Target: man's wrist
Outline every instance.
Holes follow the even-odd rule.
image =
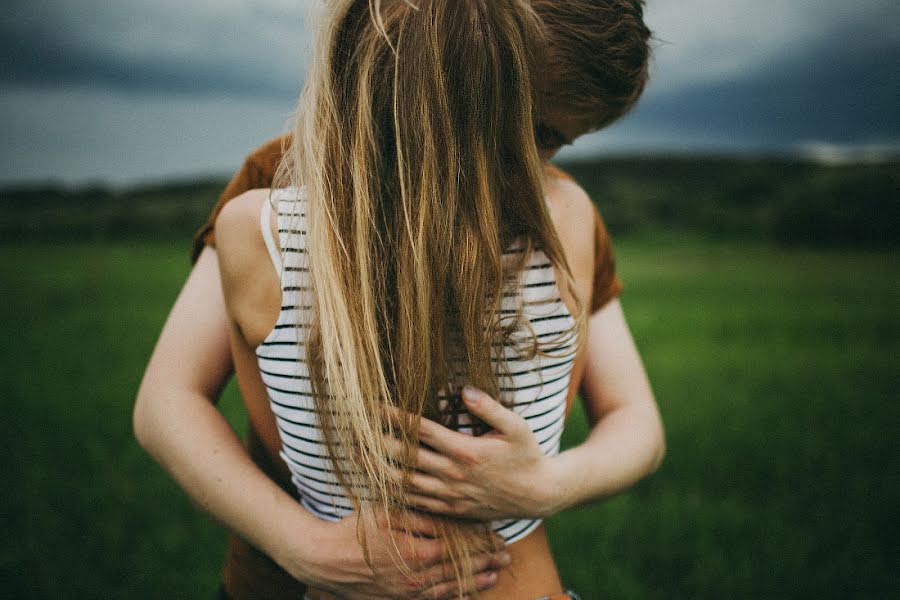
[[[558,456],[545,458],[540,465],[536,479],[536,488],[533,496],[537,501],[534,509],[535,517],[546,518],[561,512],[566,509],[565,484],[565,477],[563,472],[564,464],[558,460]]]

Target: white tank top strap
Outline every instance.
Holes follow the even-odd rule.
[[[263,238],[277,273],[280,278],[282,271],[282,260],[272,234],[270,221],[271,205],[271,198],[267,198],[262,204],[260,216],[260,222]]]

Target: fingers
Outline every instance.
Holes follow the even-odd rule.
[[[494,399],[483,391],[470,385],[465,385],[462,389],[462,397],[470,414],[479,418],[499,433],[508,434],[516,434],[522,432],[522,418],[517,414]]]
[[[411,492],[419,494],[447,500],[462,500],[465,496],[461,493],[452,487],[445,481],[424,473],[413,471],[410,476]]]
[[[450,516],[454,516],[457,512],[451,504],[444,500],[430,496],[415,493],[411,493],[407,495],[409,500],[414,507],[428,512]]]
[[[385,529],[389,527],[394,531],[402,532],[420,536],[425,536],[433,538],[441,534],[436,520],[428,515],[410,511],[406,511],[401,514],[396,514],[389,519],[387,512],[382,506],[370,505],[368,507],[374,517],[374,522],[377,529]]]
[[[417,448],[416,452],[414,465],[407,465],[420,470],[432,476],[454,480],[458,480],[461,475],[451,459],[436,452],[423,448]],[[402,443],[395,438],[385,434],[385,443],[392,458],[397,461],[401,460],[402,447]]]
[[[434,519],[426,515],[409,512],[404,515],[403,524],[409,525],[409,532],[415,534],[428,536],[433,538],[438,536],[440,532],[438,525]]]
[[[431,600],[434,599],[444,600],[455,599],[459,597],[458,583],[455,579],[439,583],[427,588],[420,593],[419,598]],[[466,594],[463,598],[469,599],[468,595],[474,591],[484,591],[496,585],[498,578],[498,574],[494,571],[485,571],[475,575],[473,579],[473,585],[474,589],[462,590]]]
[[[452,458],[465,458],[477,455],[480,441],[477,437],[452,430],[430,420],[422,418],[419,430],[420,441],[435,449],[439,453]]]
[[[505,568],[511,564],[511,557],[508,552],[503,551],[495,553],[479,555],[473,558],[473,572],[478,573],[483,573],[499,571]],[[429,582],[440,583],[451,581],[455,581],[455,573],[452,563],[445,562],[431,567],[424,575],[424,580]]]
[[[448,547],[444,541],[439,539],[423,538],[409,536],[408,539],[409,544],[401,544],[401,550],[404,560],[418,565],[423,568],[431,567],[440,563],[444,562],[449,558]]]

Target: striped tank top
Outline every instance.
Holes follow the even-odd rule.
[[[307,202],[303,188],[272,189],[271,201],[277,206],[277,222],[281,253],[276,247],[270,227],[270,201],[263,202],[260,217],[262,234],[281,282],[282,297],[281,308],[275,326],[255,351],[260,371],[277,424],[282,444],[279,454],[288,467],[301,504],[319,518],[332,521],[341,519],[353,510],[345,492],[338,483],[319,428],[306,359],[303,337],[310,323],[312,299],[308,277],[308,250],[306,242],[305,219]],[[529,424],[545,455],[557,455],[564,424],[569,383],[574,360],[576,337],[563,335],[574,326],[574,320],[561,298],[552,265],[543,252],[535,248],[529,262],[525,264],[515,294],[507,294],[502,298],[501,314],[515,314],[516,302],[521,302],[527,326],[513,334],[526,344],[536,335],[543,352],[529,359],[515,347],[505,347],[502,357],[505,369],[498,368],[501,401],[523,417]],[[492,529],[509,544],[523,538],[539,526],[541,519],[503,519],[492,521]],[[472,434],[471,421],[466,413],[459,416],[459,431]],[[504,254],[504,258],[524,251],[521,247],[513,245]],[[463,374],[458,374],[457,390],[466,382]],[[558,344],[552,341],[565,336]],[[447,402],[439,400],[439,407]]]

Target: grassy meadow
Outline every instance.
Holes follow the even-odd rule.
[[[898,251],[785,248],[769,242],[708,239],[701,235],[660,231],[615,238],[616,263],[625,287],[620,298],[650,376],[666,426],[668,454],[660,470],[622,495],[554,517],[548,524],[563,578],[586,599],[896,598],[900,589],[897,572],[898,426]],[[0,319],[8,341],[0,355],[8,388],[1,398],[5,425],[0,462],[5,481],[0,513],[5,540],[0,550],[0,597],[18,598],[213,598],[221,568],[226,532],[199,511],[134,441],[129,423],[135,392],[163,320],[188,272],[188,242],[180,241],[26,241],[2,246],[0,276],[4,290]],[[245,425],[234,381],[220,404],[238,431]],[[564,443],[576,443],[587,431],[582,414],[575,410]]]

